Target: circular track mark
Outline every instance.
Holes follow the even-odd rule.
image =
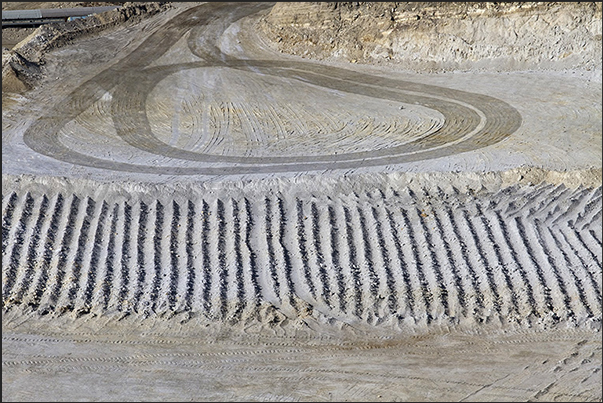
[[[215,45],[227,27],[242,18],[270,7],[272,3],[229,4],[225,3],[207,3],[181,13],[148,38],[128,56],[79,87],[31,125],[24,135],[24,142],[36,152],[73,164],[116,171],[179,175],[218,175],[287,172],[381,166],[442,157],[478,149],[498,142],[515,132],[521,125],[521,115],[511,105],[489,96],[441,87],[388,78],[307,62],[238,59],[224,53]],[[302,87],[309,85],[388,101],[415,104],[440,112],[444,117],[444,124],[433,133],[393,147],[331,155],[257,156],[219,155],[196,152],[171,146],[157,138],[153,131],[147,115],[146,102],[149,95],[159,82],[171,75],[191,69],[204,69],[217,67],[297,81]],[[102,159],[73,150],[59,140],[59,131],[110,91],[114,91],[111,106],[113,123],[118,136],[127,143],[137,149],[178,161],[193,162],[188,166],[154,166]],[[170,48],[189,31],[187,44],[191,52],[204,60],[194,62],[148,67]]]

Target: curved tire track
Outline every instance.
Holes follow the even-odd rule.
[[[241,18],[269,7],[270,3],[234,4],[208,3],[185,11],[168,22],[129,55],[82,85],[50,109],[46,115],[34,122],[24,134],[24,142],[36,152],[73,164],[118,171],[178,175],[206,174],[211,175],[287,172],[332,169],[349,169],[361,166],[378,166],[440,157],[477,149],[500,141],[514,132],[521,124],[521,116],[513,107],[502,101],[485,95],[369,75],[348,70],[304,62],[235,59],[221,52],[215,45],[226,28]],[[309,85],[382,100],[416,104],[438,111],[445,117],[442,126],[427,135],[399,145],[372,150],[329,155],[268,156],[264,157],[207,154],[174,147],[162,141],[154,134],[147,115],[146,100],[157,84],[169,76],[189,69],[205,69],[217,67],[297,82],[300,92]],[[103,159],[71,149],[59,140],[59,131],[76,118],[112,90],[111,111],[114,127],[120,139],[136,149],[155,155],[167,156],[169,161],[190,163],[184,166],[165,165],[155,166]],[[153,67],[148,67],[188,32],[189,50],[203,61]],[[233,114],[229,113],[224,118],[232,120]]]

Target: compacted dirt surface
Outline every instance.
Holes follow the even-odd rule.
[[[2,401],[60,400],[247,401],[601,401],[602,218],[601,171],[601,6],[597,3],[262,3],[122,3],[122,8],[72,22],[42,26],[15,44],[8,32],[3,51],[2,136]],[[3,9],[19,9],[19,3],[3,3]]]

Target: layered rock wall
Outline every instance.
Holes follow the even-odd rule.
[[[280,52],[323,60],[337,60],[362,63],[395,63],[406,69],[422,71],[438,71],[486,69],[496,71],[506,71],[535,69],[562,70],[568,69],[601,70],[601,2],[511,2],[507,3],[487,2],[353,2],[341,3],[319,2],[279,2],[259,23],[258,27]]]

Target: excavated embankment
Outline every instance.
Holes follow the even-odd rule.
[[[281,52],[311,59],[345,61],[355,63],[384,64],[392,65],[399,69],[436,72],[458,70],[480,71],[553,70],[576,69],[601,72],[601,36],[602,8],[600,2],[340,2],[310,2],[294,3],[280,2],[260,21],[259,28],[270,40],[273,47]]]

